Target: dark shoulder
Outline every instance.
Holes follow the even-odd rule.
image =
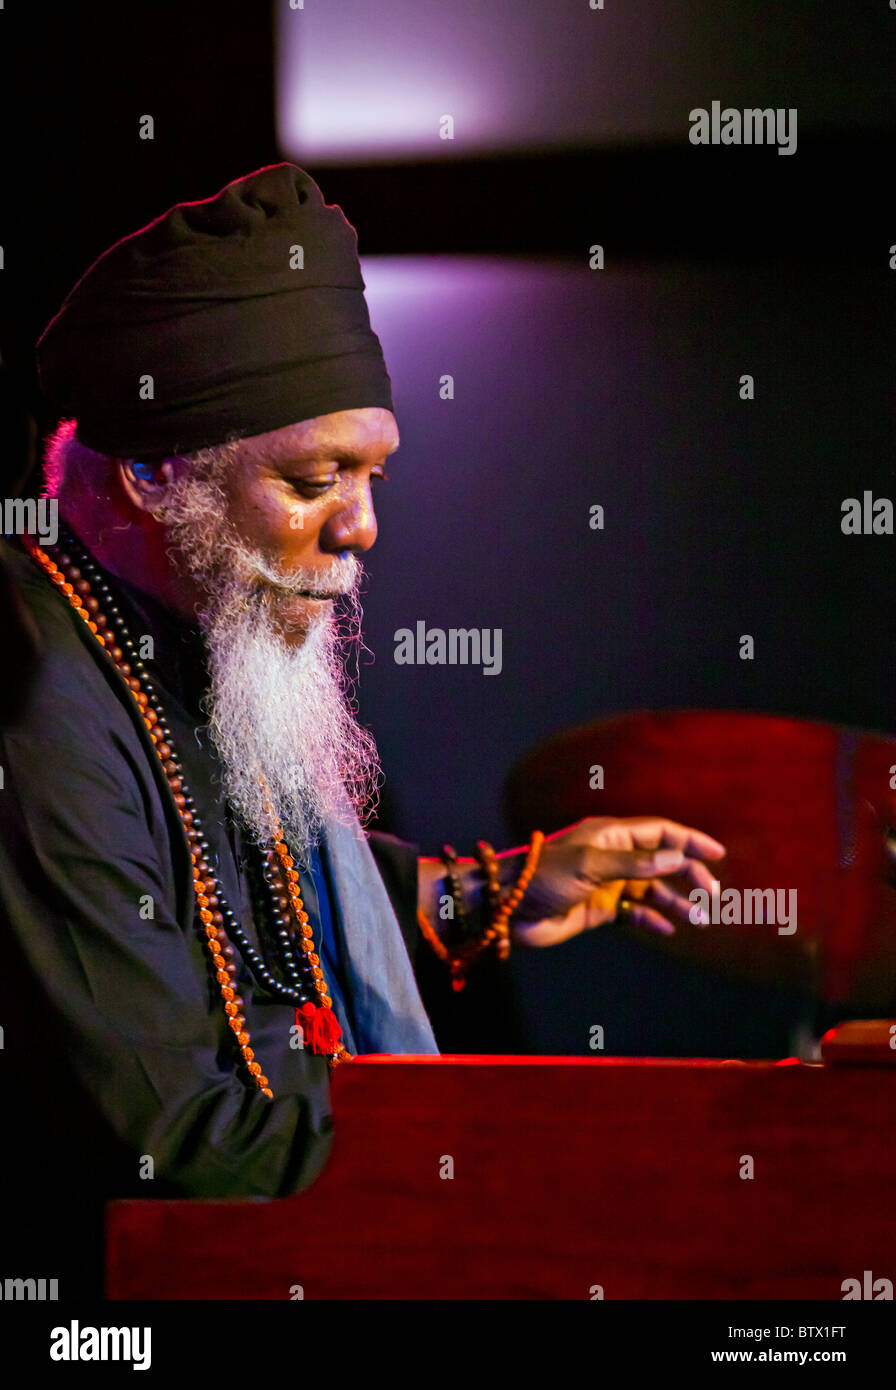
[[[21,547],[0,538],[0,554],[9,585],[14,586],[14,598],[22,603],[37,648],[26,669],[7,671],[6,679],[23,683],[22,698],[16,702],[16,712],[6,721],[5,730],[19,738],[31,735],[39,742],[89,748],[101,756],[102,744],[133,729],[118,674],[100,650],[84,622]]]
[[[408,953],[413,963],[417,946],[418,860],[419,846],[383,832],[367,831],[367,837],[370,848],[399,923]]]

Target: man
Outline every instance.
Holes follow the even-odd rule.
[[[328,1067],[361,1052],[435,1053],[437,1046],[413,976],[418,906],[433,919],[444,870],[398,841],[361,832],[380,778],[375,744],[352,713],[345,661],[359,641],[361,556],[377,537],[372,494],[400,442],[384,360],[367,314],[354,230],[303,171],[283,163],[234,182],[210,200],[180,205],[105,253],[79,281],[38,344],[42,385],[66,419],[47,449],[48,488],[64,523],[57,545],[4,544],[4,553],[40,638],[41,659],[22,712],[3,729],[0,864],[7,1116],[16,1116],[4,1191],[21,1218],[16,1258],[27,1262],[42,1217],[45,1277],[67,1269],[97,1280],[101,1204],[111,1195],[276,1197],[310,1185],[331,1148]],[[634,919],[665,931],[691,904],[661,877],[676,872],[707,888],[722,845],[689,828],[649,819],[583,822],[546,842],[513,925],[517,940],[546,945],[615,914],[588,897],[600,880],[646,880],[647,892],[631,910]],[[485,917],[485,878],[472,860],[460,862],[460,887],[473,912]],[[496,869],[506,892],[521,878],[527,848],[499,855]]]

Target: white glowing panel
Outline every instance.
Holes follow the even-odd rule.
[[[278,0],[278,118],[280,145],[288,156],[312,162],[401,157],[432,159],[520,148],[620,140],[655,133],[669,99],[668,54],[654,0],[628,0],[622,8],[613,0],[609,11],[591,10],[588,0],[420,0],[306,0],[300,9]],[[680,127],[684,118],[678,106],[665,127]]]
[[[591,8],[591,0],[276,0],[278,136],[284,154],[300,163],[457,157],[539,148],[612,145],[666,139],[687,141],[690,110],[718,101],[733,107],[800,107],[800,129],[819,122],[848,127],[881,120],[887,81],[881,49],[850,35],[848,7],[826,7],[821,30],[803,0],[782,0],[758,8],[753,0],[727,0],[722,6],[702,0],[604,0],[605,9]]]

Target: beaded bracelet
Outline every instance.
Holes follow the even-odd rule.
[[[469,939],[471,935],[470,919],[464,897],[462,881],[457,869],[458,861],[456,852],[450,844],[444,844],[441,860],[445,871],[445,879],[453,905],[455,932],[457,939],[461,941]]]
[[[541,831],[534,831],[523,870],[515,886],[504,900],[486,937],[493,933],[497,943],[497,952],[499,959],[507,959],[510,949],[509,920],[524,896],[535,871],[545,837]]]
[[[522,900],[534,874],[545,838],[542,832],[534,831],[523,869],[514,887],[502,899],[488,927],[479,939],[464,944],[452,951],[441,939],[422,908],[418,907],[417,917],[421,932],[439,958],[449,966],[454,991],[465,988],[467,973],[471,965],[495,942],[498,959],[507,959],[510,949],[509,923],[512,915]],[[495,864],[488,872],[490,900],[494,902],[494,878],[498,874]],[[488,861],[489,846],[485,845],[483,856]]]
[[[475,854],[486,881],[486,891],[490,920],[494,920],[501,906],[502,892],[496,855],[491,845],[484,841],[479,840],[477,844]]]

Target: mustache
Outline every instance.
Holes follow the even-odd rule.
[[[334,557],[324,565],[299,565],[287,567],[269,560],[261,553],[250,549],[241,544],[231,548],[231,554],[237,564],[225,566],[238,587],[260,599],[312,596],[322,598],[337,598],[357,595],[365,575],[363,564],[353,555]]]

